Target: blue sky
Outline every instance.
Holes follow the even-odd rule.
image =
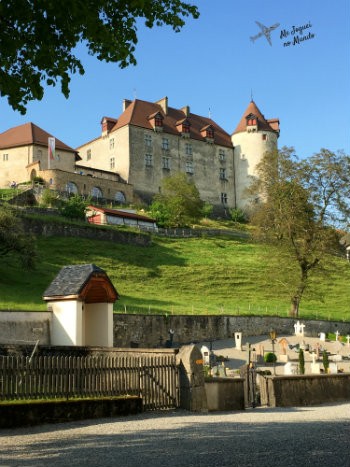
[[[136,51],[137,65],[123,70],[114,64],[106,64],[87,54],[83,46],[79,46],[77,53],[86,70],[85,75],[72,76],[70,97],[67,101],[60,93],[60,87],[48,88],[42,101],[30,103],[25,117],[13,111],[5,98],[0,98],[0,132],[17,125],[31,121],[71,146],[76,147],[100,135],[100,121],[103,116],[117,117],[121,114],[123,98],[155,101],[167,95],[171,106],[177,108],[189,105],[193,113],[210,116],[229,133],[233,132],[252,96],[266,118],[279,118],[281,129],[279,146],[294,146],[299,157],[308,157],[324,148],[334,151],[342,149],[350,154],[350,0],[249,0],[193,0],[201,12],[199,20],[190,20],[180,33],[175,33],[168,27],[149,29],[139,26],[139,43]],[[252,43],[249,38],[260,31],[255,21],[259,21],[267,26],[280,22],[279,27],[271,33],[272,47],[263,36]],[[294,45],[284,46],[288,39],[293,42],[292,28],[308,24],[312,25],[304,33],[305,37],[310,31],[314,37]],[[282,28],[290,33],[287,38],[280,38]]]

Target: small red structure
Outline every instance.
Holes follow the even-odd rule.
[[[158,228],[155,219],[150,218],[146,216],[140,215],[133,212],[125,211],[121,210],[117,210],[106,208],[98,207],[90,205],[87,209],[87,218],[88,222],[95,224],[122,225],[138,227],[149,230],[158,230]]]

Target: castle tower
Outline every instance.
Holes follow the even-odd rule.
[[[266,119],[252,99],[245,111],[237,127],[231,136],[234,149],[235,180],[236,194],[236,204],[237,208],[245,209],[247,207],[248,199],[245,189],[251,184],[252,177],[256,176],[256,166],[260,161],[265,152],[271,151],[277,148],[277,142],[279,134],[279,119]]]

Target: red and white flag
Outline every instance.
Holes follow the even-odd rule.
[[[50,170],[50,161],[56,160],[55,159],[55,138],[53,137],[49,137],[48,140],[48,167]]]

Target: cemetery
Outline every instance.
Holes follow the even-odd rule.
[[[219,385],[222,380],[244,378],[245,406],[298,406],[319,404],[350,399],[350,335],[342,336],[337,330],[334,334],[334,340],[327,339],[325,333],[321,333],[318,337],[307,336],[307,327],[304,323],[297,321],[294,325],[294,332],[289,335],[278,336],[273,329],[268,336],[248,337],[244,338],[243,332],[236,332],[233,339],[202,343],[201,350],[203,357],[203,363],[207,368],[206,374]],[[224,401],[221,407],[226,407]],[[237,394],[238,400],[241,394]]]
[[[25,424],[42,421],[42,412],[37,402],[29,409],[24,401],[41,399],[45,401],[46,420],[62,419],[62,397],[66,402],[68,415],[76,408],[76,418],[108,412],[112,415],[122,411],[156,410],[182,407],[193,412],[239,410],[250,407],[300,406],[350,400],[350,336],[347,323],[315,322],[279,318],[233,317],[156,317],[161,326],[149,325],[143,316],[138,316],[138,322],[129,334],[126,315],[113,315],[113,304],[118,298],[118,294],[104,270],[92,264],[63,267],[42,295],[47,304],[47,310],[42,321],[30,313],[13,322],[15,315],[3,314],[6,336],[0,335],[0,399],[19,413],[10,420]],[[126,345],[116,345],[122,328],[128,336]],[[145,344],[143,335],[152,335],[151,345]],[[9,417],[0,418],[0,425],[8,423]],[[192,337],[186,342],[187,333]],[[23,415],[28,412],[27,420]]]

